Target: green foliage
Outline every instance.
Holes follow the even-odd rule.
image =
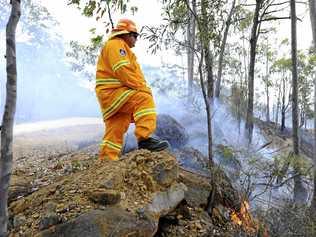
[[[277,204],[271,203],[269,209],[265,210],[256,210],[257,216],[261,222],[265,223],[267,228],[269,231],[269,236],[274,237],[285,237],[296,236],[307,237],[316,236],[316,222],[315,218],[307,206],[294,205],[293,201],[285,200],[282,202]]]
[[[287,173],[290,168],[296,169],[300,170],[301,174],[305,176],[307,176],[311,175],[310,171],[312,166],[311,162],[309,161],[305,158],[301,156],[297,156],[293,154],[288,155],[284,154],[280,154],[280,155],[274,158],[274,164],[272,172],[272,175],[282,179],[287,176]]]
[[[88,17],[92,17],[95,9],[96,9],[96,1],[92,1],[90,0],[85,6],[83,9],[83,14]]]
[[[238,25],[239,29],[242,31],[246,30],[246,29],[250,28],[251,24],[252,26],[253,12],[251,11],[247,11],[249,10],[244,9],[240,6],[238,6],[238,10],[241,12],[238,14],[243,15],[243,17],[240,21]]]
[[[78,5],[79,7],[80,3],[80,0],[69,0],[68,5],[74,4],[72,5]]]
[[[220,144],[220,145],[217,146],[217,150],[221,155],[224,159],[232,160],[230,159],[234,158],[234,152],[232,148],[231,147]]]
[[[95,72],[90,71],[87,69],[87,65],[96,65],[96,60],[98,56],[102,43],[102,36],[96,36],[91,39],[91,45],[82,45],[80,44],[76,41],[71,41],[70,44],[71,49],[66,54],[66,55],[69,59],[69,64],[71,65],[71,69],[75,72],[81,73],[84,78],[88,78],[90,80],[94,79],[94,74]]]
[[[93,48],[100,48],[103,41],[103,35],[98,35],[96,36],[91,38],[91,41]]]
[[[284,71],[291,71],[291,69],[292,63],[291,58],[281,58],[277,60],[273,63],[272,68],[272,70],[277,72]]]
[[[75,5],[81,12],[84,16],[89,17],[95,17],[96,20],[102,20],[102,21],[108,29],[109,28],[111,19],[105,19],[113,12],[119,12],[122,14],[126,13],[129,10],[134,14],[137,10],[138,8],[134,6],[132,6],[128,10],[128,6],[129,0],[69,0],[68,5]],[[107,11],[109,14],[104,15]]]

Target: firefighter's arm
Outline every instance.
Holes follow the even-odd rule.
[[[130,88],[140,91],[146,92],[151,94],[151,90],[146,84],[144,81],[140,80],[140,75],[139,75],[134,71],[136,70],[132,68],[130,64],[128,64],[123,66],[114,73],[118,76],[117,77],[122,83],[123,84]]]

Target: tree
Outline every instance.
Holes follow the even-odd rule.
[[[311,109],[312,99],[311,97],[312,93],[312,86],[313,82],[312,81],[315,64],[314,66],[314,57],[310,53],[300,52],[299,51],[298,60],[298,70],[299,74],[298,79],[298,91],[299,99],[298,97],[299,111],[299,116],[300,120],[299,123],[299,127],[301,127],[305,126],[306,129],[306,122],[312,115],[312,107]]]
[[[274,14],[283,10],[282,5],[288,3],[286,2],[275,3],[273,0],[256,0],[255,8],[253,18],[250,41],[250,54],[248,74],[248,102],[246,120],[246,127],[249,137],[250,142],[251,140],[253,129],[254,95],[254,79],[255,73],[256,51],[258,38],[260,33],[262,33],[261,26],[262,22],[278,20],[283,19],[289,19],[289,17],[278,17],[274,16]]]
[[[5,109],[4,114],[2,119],[1,140],[1,149],[0,172],[0,236],[6,236],[7,231],[8,219],[7,200],[8,202],[8,189],[9,187],[12,169],[13,155],[12,151],[13,131],[14,118],[16,107],[16,97],[17,89],[16,91],[17,77],[16,56],[16,52],[15,33],[16,29],[21,13],[20,0],[11,0],[11,13],[7,24],[6,33],[6,50],[7,72],[7,85],[6,98]]]
[[[314,166],[313,170],[314,176],[314,188],[313,197],[311,205],[311,207],[315,214],[316,208],[316,77],[314,74],[314,150],[313,155],[314,153],[313,162]],[[309,0],[309,7],[310,17],[312,29],[313,39],[314,53],[316,53],[316,1],[312,0]]]
[[[298,123],[298,83],[297,60],[297,45],[296,20],[297,22],[296,15],[296,6],[295,0],[290,0],[291,15],[291,38],[292,72],[292,131],[293,147],[294,167],[295,174],[294,179],[294,201],[298,203],[305,203],[305,196],[303,192],[306,191],[303,185],[302,180],[301,173],[298,160],[299,158],[299,143],[298,128],[299,130]]]
[[[248,75],[248,101],[247,108],[246,125],[246,129],[248,129],[249,136],[253,135],[252,134],[253,128],[253,115],[254,93],[254,79],[256,51],[256,47],[259,34],[260,31],[258,30],[260,22],[259,19],[260,15],[260,10],[264,1],[262,0],[256,0],[256,2],[251,32],[250,45],[250,59]]]
[[[279,111],[279,106],[281,110],[281,123],[280,130],[283,132],[285,129],[285,124],[286,112],[288,108],[290,102],[286,99],[289,98],[290,90],[289,85],[288,87],[289,81],[289,75],[288,75],[291,69],[291,59],[283,58],[279,58],[281,59],[276,60],[272,66],[272,71],[278,73],[281,77],[276,79],[280,82],[276,82],[275,84],[277,88],[275,89],[278,91],[277,110],[276,112],[278,115]],[[278,123],[278,119],[277,118],[276,123]]]

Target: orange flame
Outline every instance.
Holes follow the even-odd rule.
[[[249,204],[247,201],[243,201],[245,202],[242,202],[240,211],[239,213],[234,211],[232,211],[231,215],[231,219],[236,225],[240,226],[248,233],[254,234],[258,232],[259,226],[258,222],[252,216],[249,211]]]

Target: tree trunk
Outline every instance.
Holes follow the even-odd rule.
[[[206,44],[208,45],[204,48],[205,56],[205,64],[206,68],[207,82],[207,94],[208,98],[213,98],[214,86],[213,69],[213,56],[210,50],[209,44]]]
[[[189,8],[189,23],[187,27],[187,34],[188,44],[187,53],[188,73],[188,98],[192,98],[193,92],[193,86],[194,66],[194,57],[195,37],[195,33],[196,23],[195,18],[193,14]],[[196,0],[192,0],[192,11],[196,13]]]
[[[315,212],[314,213],[316,212],[316,75],[314,75],[314,146],[313,159],[314,169],[313,167],[314,173],[314,188],[313,197],[311,205],[311,209]],[[312,29],[313,38],[314,52],[316,52],[316,1],[314,0],[309,0],[310,17]]]
[[[282,81],[282,91],[283,89],[282,95],[282,99],[281,114],[281,129],[279,129],[283,132],[285,129],[285,114],[286,112],[285,97],[286,92],[285,87],[285,80],[283,76]]]
[[[261,6],[262,0],[256,0],[256,4],[251,34],[250,43],[250,59],[248,75],[248,102],[247,109],[246,124],[246,128],[248,131],[249,138],[251,139],[253,128],[253,115],[254,93],[254,74],[255,64],[256,54],[256,50],[258,35],[259,17],[259,13]]]
[[[281,85],[279,85],[278,92],[277,102],[276,105],[275,120],[276,128],[278,127],[279,117],[280,103],[281,105],[280,99],[281,101]]]
[[[227,19],[226,24],[225,30],[224,32],[223,39],[221,43],[219,58],[218,67],[217,77],[216,86],[215,97],[217,97],[217,99],[220,95],[220,91],[222,74],[223,64],[224,54],[226,46],[227,38],[229,30],[231,23],[231,19],[235,8],[235,4],[236,0],[233,0],[233,2]]]
[[[205,88],[203,77],[203,64],[204,50],[202,49],[201,57],[199,61],[199,68],[198,66],[199,72],[200,82],[206,110],[207,116],[208,137],[208,152],[209,164],[211,168],[214,164],[213,160],[212,143],[212,123],[211,118],[212,120],[211,111],[211,103],[210,99],[207,95],[207,92]]]
[[[8,216],[7,204],[8,198],[8,191],[12,169],[13,155],[12,150],[14,117],[16,108],[17,75],[16,62],[16,52],[15,33],[16,29],[21,13],[20,0],[11,0],[11,14],[8,22],[6,28],[6,63],[7,61],[6,69],[7,73],[6,94],[6,99],[5,108],[2,121],[1,138],[1,149],[0,172],[0,236],[6,236],[7,232]]]
[[[266,109],[266,121],[269,122],[270,122],[270,99],[269,92],[269,88],[270,87],[266,86],[266,104],[267,102]]]
[[[291,14],[291,44],[292,66],[292,128],[293,148],[294,158],[295,160],[299,159],[299,148],[298,125],[298,83],[297,60],[297,49],[296,16],[296,11],[295,0],[290,0]],[[303,185],[301,174],[301,169],[299,166],[299,162],[294,162],[294,169],[295,173],[294,180],[294,201],[297,203],[306,203],[305,196],[306,191]]]
[[[213,68],[213,57],[212,53],[210,49],[210,36],[208,35],[211,30],[208,23],[207,5],[209,4],[207,0],[202,0],[201,3],[201,20],[200,24],[202,24],[200,27],[201,40],[202,48],[204,56],[207,81],[207,94],[208,98],[213,98],[214,89]]]
[[[209,91],[206,91],[204,80],[203,67],[203,60],[208,58],[210,55],[211,57],[209,49],[210,51],[209,43],[210,41],[208,36],[207,14],[206,7],[208,3],[206,0],[202,0],[201,3],[201,7],[202,17],[201,21],[198,22],[199,36],[201,47],[201,57],[199,60],[199,68],[198,66],[201,87],[205,105],[207,117],[208,135],[208,155],[210,167],[213,165],[212,140],[212,125],[211,118],[212,120],[211,111],[211,97],[208,96]],[[209,61],[205,63],[207,67],[210,62],[212,67],[212,64],[213,63]],[[207,79],[207,83],[209,83],[209,79],[208,81]],[[209,84],[208,85],[208,90],[209,88]]]
[[[293,148],[294,154],[299,155],[299,151],[298,132],[298,83],[297,62],[297,45],[296,24],[296,15],[295,0],[291,0],[290,2],[291,8],[291,44],[292,66],[292,117],[293,135],[292,133],[293,139]]]
[[[266,121],[269,122],[270,122],[270,106],[269,89],[269,61],[268,52],[269,54],[268,47],[268,41],[267,39],[266,56]]]

